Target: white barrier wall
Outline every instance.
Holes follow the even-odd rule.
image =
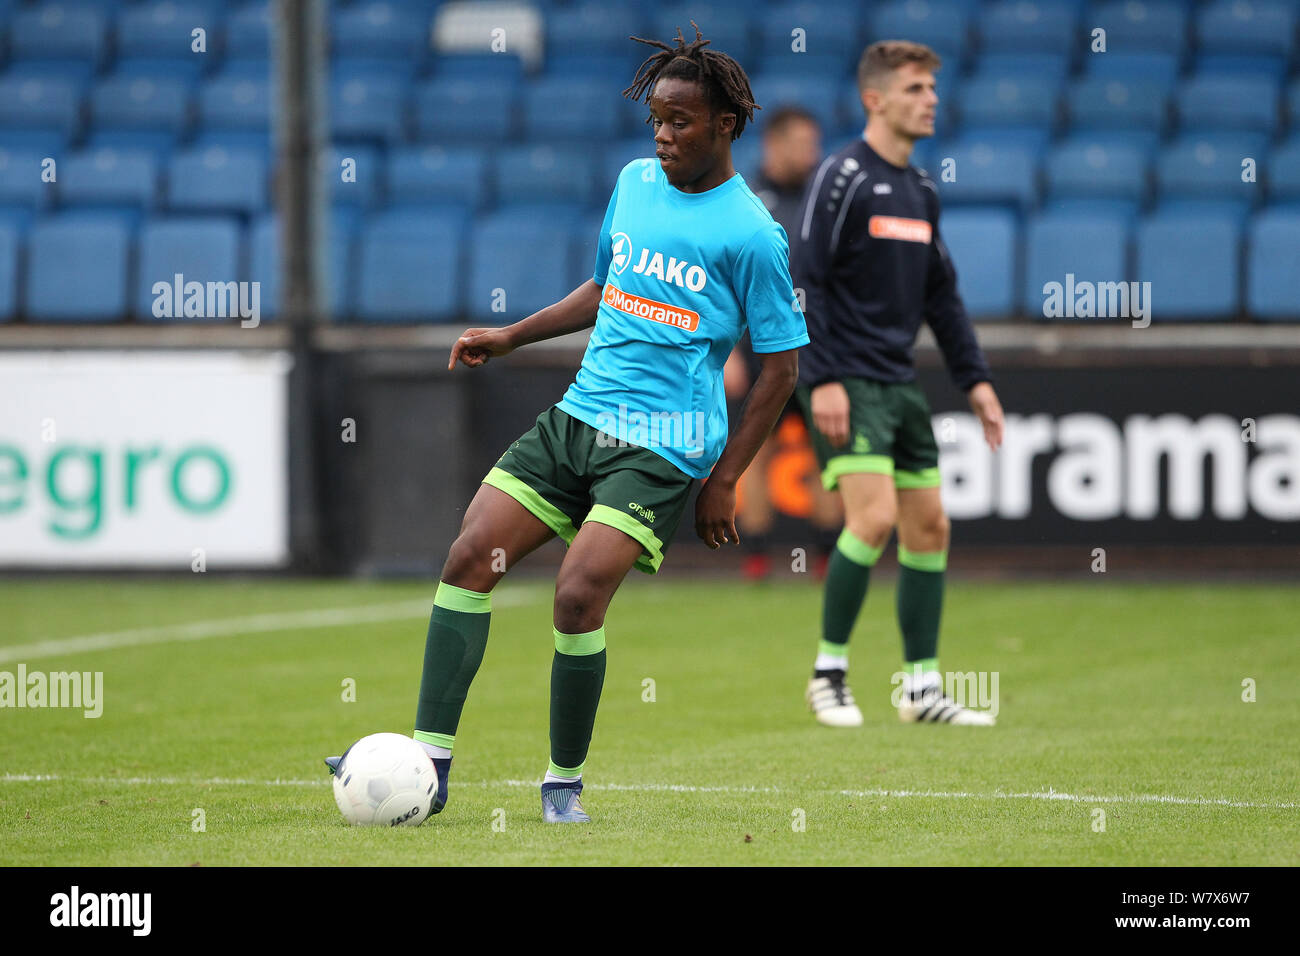
[[[0,566],[189,568],[274,567],[288,562],[287,375],[292,362],[286,353],[149,351],[31,351],[0,354]]]

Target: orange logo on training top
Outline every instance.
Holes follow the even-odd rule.
[[[624,292],[608,282],[604,287],[603,298],[604,303],[627,314],[644,318],[693,332],[699,327],[699,316],[696,312]]]
[[[873,237],[924,243],[928,244],[931,240],[932,227],[928,221],[887,216],[872,216],[869,220],[869,234]]]

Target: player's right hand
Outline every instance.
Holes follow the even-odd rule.
[[[838,382],[828,382],[811,390],[811,408],[815,427],[824,434],[830,443],[837,447],[846,445],[849,439],[850,415],[850,402],[844,385]]]
[[[449,359],[448,370],[452,370],[458,360],[467,367],[474,368],[482,366],[492,357],[499,357],[509,354],[513,349],[504,328],[473,328],[465,331],[453,345]]]

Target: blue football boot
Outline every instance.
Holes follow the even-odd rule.
[[[591,819],[580,803],[581,783],[575,784],[554,782],[541,784],[541,795],[544,823],[590,823]]]

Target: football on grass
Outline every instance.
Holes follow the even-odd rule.
[[[438,783],[436,770],[430,758],[415,739],[394,733],[376,733],[360,739],[346,751],[333,779],[334,796],[341,813],[350,824],[361,826],[417,826],[428,816]]]

